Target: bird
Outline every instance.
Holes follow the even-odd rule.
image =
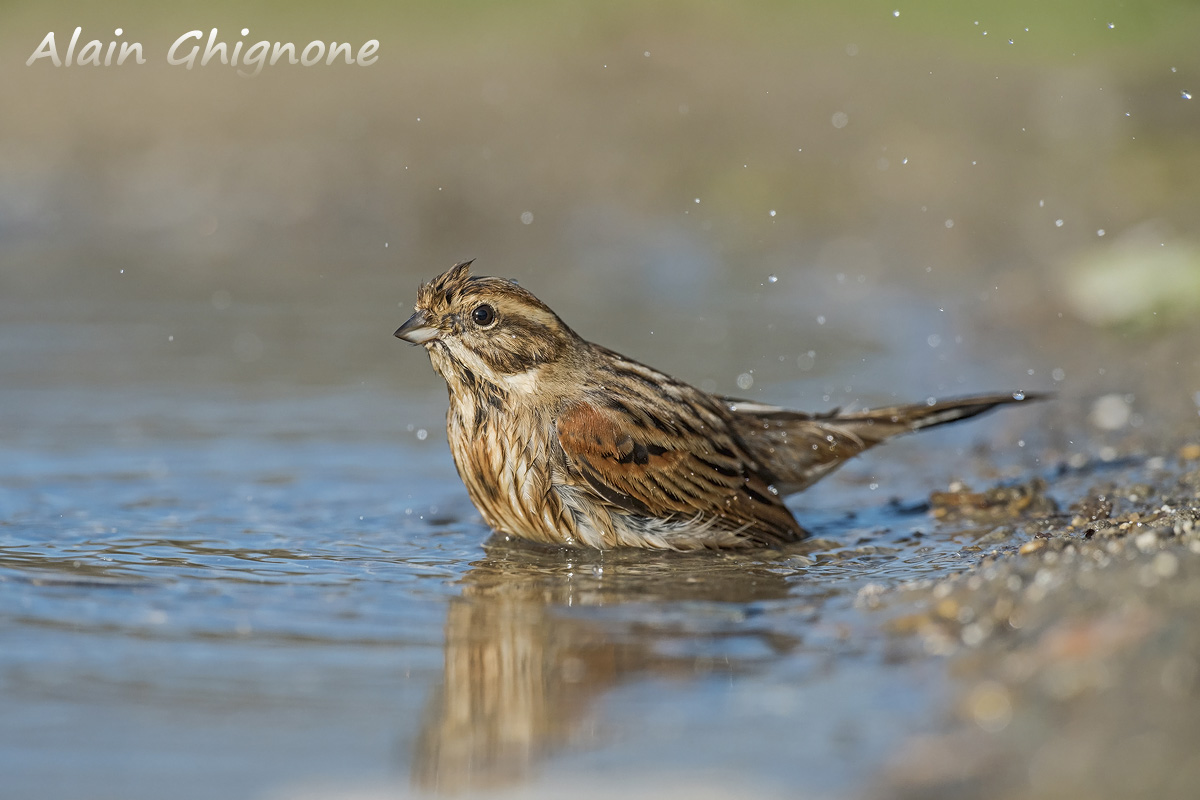
[[[531,292],[509,279],[471,274],[472,261],[463,261],[419,287],[414,313],[393,335],[426,350],[433,368],[448,388],[447,436],[454,463],[474,505],[493,531],[545,545],[585,549],[640,548],[677,551],[778,548],[808,537],[783,499],[812,485],[854,456],[894,436],[972,417],[1002,405],[1040,399],[1035,393],[990,394],[863,410],[811,413],[713,394],[581,337]]]

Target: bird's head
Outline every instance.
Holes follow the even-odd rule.
[[[557,362],[574,351],[581,339],[536,297],[509,279],[470,275],[470,260],[458,264],[420,287],[414,313],[394,334],[397,338],[426,347],[435,368],[449,381],[453,378],[448,369],[458,376],[472,375],[502,386],[519,382],[545,365]]]

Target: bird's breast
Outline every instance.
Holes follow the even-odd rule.
[[[464,397],[452,395],[447,421],[448,440],[456,466],[474,504],[490,526],[499,531],[547,544],[570,544],[575,535],[573,521],[553,486],[554,471],[550,422],[533,412],[514,407],[511,396],[497,390],[476,392]]]

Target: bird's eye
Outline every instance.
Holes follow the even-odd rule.
[[[478,326],[485,327],[490,325],[496,320],[496,314],[494,308],[487,304],[481,304],[474,309],[472,313],[472,319]]]

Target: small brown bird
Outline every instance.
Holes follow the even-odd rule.
[[[1000,405],[1034,398],[1023,394],[991,395],[844,413],[812,414],[710,394],[580,337],[535,296],[508,279],[470,276],[467,260],[420,287],[414,313],[394,334],[427,350],[434,370],[446,380],[449,389],[448,438],[455,464],[474,504],[494,530],[546,544],[596,548],[634,547],[681,550],[777,546],[806,537],[782,498],[804,489],[857,454],[895,435],[972,417]]]

